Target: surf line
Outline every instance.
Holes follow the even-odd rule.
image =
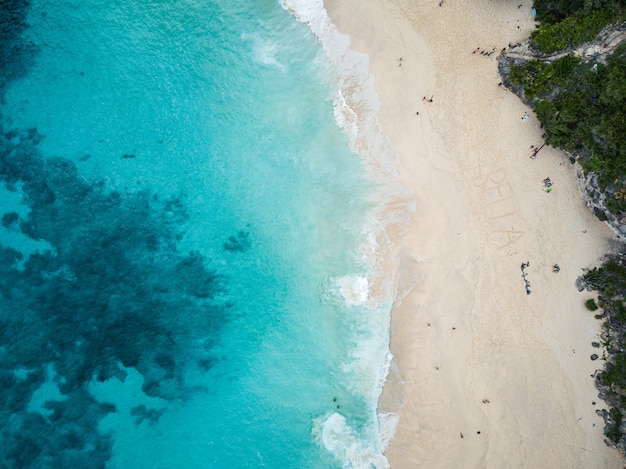
[[[485,174],[480,174],[472,179],[478,191],[485,221],[492,234],[498,238],[497,250],[502,250],[513,245],[524,236],[525,231],[514,228],[515,223],[520,217],[520,213],[515,201],[512,186],[504,169],[496,168]]]

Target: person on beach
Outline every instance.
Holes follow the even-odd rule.
[[[530,148],[534,150],[533,151],[530,156],[531,159],[535,159],[539,151],[542,150],[545,145],[545,143],[540,146],[541,147],[536,147],[533,145],[532,144]],[[549,178],[545,178],[548,180],[549,182]],[[545,184],[545,179],[544,182]]]

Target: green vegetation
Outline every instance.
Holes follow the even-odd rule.
[[[610,415],[614,423],[609,427],[606,436],[612,441],[616,443],[620,440],[621,436],[620,427],[622,423],[623,415],[619,409],[614,407],[610,411]]]
[[[626,293],[626,269],[618,259],[610,259],[601,268],[595,267],[583,276],[584,280],[594,289],[598,291],[608,298],[613,298],[623,293]],[[626,320],[626,315],[624,319]]]
[[[626,173],[626,43],[614,51],[607,64],[595,61],[583,61],[579,58],[567,55],[551,63],[533,60],[520,65],[511,65],[510,79],[513,83],[524,87],[525,98],[534,100],[535,112],[545,130],[545,137],[548,144],[582,155],[580,162],[585,170],[597,173],[602,186],[619,183]],[[626,191],[619,192],[618,186],[611,208],[617,211],[626,209]]]
[[[610,258],[602,267],[596,267],[583,276],[587,284],[599,291],[600,306],[604,309],[605,322],[603,336],[604,344],[609,358],[604,370],[600,372],[597,379],[605,395],[605,400],[610,407],[609,418],[607,424],[606,435],[614,443],[619,443],[623,436],[620,429],[626,408],[626,308],[624,301],[626,294],[626,255],[621,255]],[[586,306],[593,311],[598,308],[593,300],[588,300]],[[589,308],[590,301],[596,309]]]
[[[530,38],[535,44],[538,50],[546,54],[562,50],[574,48],[585,42],[593,40],[606,25],[618,19],[618,16],[614,13],[603,11],[594,11],[590,13],[585,13],[582,10],[574,16],[571,16],[556,24],[543,24],[531,33]]]
[[[601,191],[606,197],[605,207],[617,216],[617,220],[626,220],[626,42],[611,52],[610,48],[592,57],[578,57],[573,54],[566,55],[556,60],[545,55],[537,60],[503,59],[504,78],[509,80],[532,106],[545,131],[544,138],[548,144],[571,152],[580,163],[584,171],[597,173]],[[626,253],[609,257],[602,267],[597,267],[586,273],[583,278],[585,285],[599,292],[597,302],[591,298],[584,303],[591,312],[602,310],[594,316],[605,321],[602,334],[603,356],[607,361],[604,369],[596,376],[596,383],[611,411],[603,411],[606,436],[622,450],[626,450],[626,435],[621,429],[626,413]],[[531,41],[540,53],[549,54],[559,51],[568,52],[586,42],[595,40],[599,33],[609,25],[612,32],[623,30],[626,16],[626,0],[534,0],[539,26],[531,35]],[[608,212],[600,210],[595,213],[606,218]],[[604,44],[600,42],[595,46],[601,49]]]
[[[534,0],[534,6],[537,12],[537,18],[541,23],[537,30],[533,31],[531,39],[541,53],[550,53],[576,47],[585,42],[592,41],[604,27],[612,23],[622,21],[624,17],[624,8],[626,4],[626,0]]]
[[[554,24],[558,23],[566,18],[582,12],[589,12],[597,10],[619,10],[626,5],[626,1],[622,0],[536,0],[532,3],[537,12],[537,20],[543,23]]]
[[[577,12],[572,16],[566,18],[559,22],[552,24],[546,23],[542,24],[539,28],[532,32],[530,37],[539,51],[543,53],[551,53],[576,47],[583,43],[593,40],[600,32],[604,27],[613,22],[619,20],[619,15],[617,10],[603,10],[589,11],[582,9]]]
[[[509,78],[513,83],[524,87],[525,97],[528,99],[547,95],[554,91],[555,88],[564,86],[570,78],[574,70],[581,60],[580,58],[568,55],[551,63],[538,60],[532,60],[527,62],[523,65],[512,64]]]

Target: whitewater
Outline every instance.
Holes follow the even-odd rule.
[[[1,293],[0,300],[1,412],[0,459],[5,467],[97,467],[118,468],[229,467],[387,468],[384,452],[398,416],[378,413],[377,403],[392,358],[388,349],[390,316],[396,288],[396,247],[413,208],[410,194],[400,185],[393,150],[376,125],[377,102],[366,56],[349,50],[349,38],[336,32],[320,1],[82,0],[35,0],[2,6],[2,23],[12,25],[2,39],[2,51],[13,58],[2,66],[0,114]]]

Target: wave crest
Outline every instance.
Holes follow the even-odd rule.
[[[415,205],[413,193],[401,183],[395,151],[378,125],[377,114],[379,103],[373,80],[369,73],[369,55],[350,50],[350,37],[339,32],[328,16],[322,0],[281,0],[282,7],[295,16],[298,21],[307,25],[322,46],[327,59],[336,75],[337,86],[333,100],[335,122],[349,137],[352,150],[362,157],[376,188],[367,200],[370,206],[369,221],[363,228],[363,242],[359,248],[368,272],[329,279],[331,296],[340,299],[345,307],[359,307],[363,312],[358,329],[362,334],[349,352],[349,362],[343,365],[355,376],[354,390],[367,397],[374,413],[393,358],[388,349],[391,307],[397,294],[398,258],[399,245],[408,227]],[[399,416],[393,413],[375,414],[375,448],[370,448],[347,423],[345,417],[335,414],[317,420],[314,429],[324,447],[343,463],[343,468],[387,468],[388,464],[383,452],[393,437]]]

